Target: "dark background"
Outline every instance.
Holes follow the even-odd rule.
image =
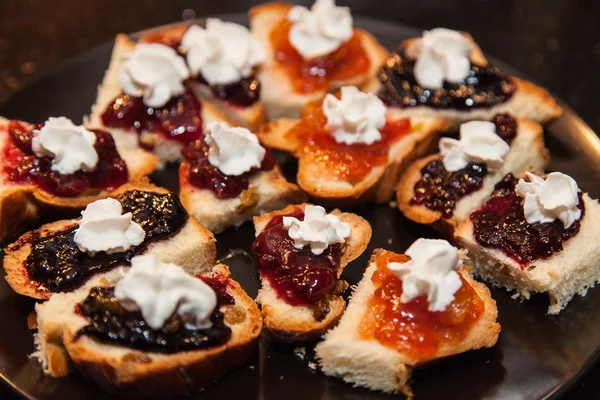
[[[380,18],[425,29],[440,26],[469,31],[485,52],[519,69],[568,103],[596,132],[600,132],[599,98],[600,82],[600,0],[338,0],[339,4],[351,6],[354,14]],[[55,66],[65,59],[100,43],[111,40],[117,32],[131,32],[171,22],[214,14],[246,10],[261,1],[217,0],[0,0],[0,101],[48,69]],[[564,398],[572,399],[600,399],[600,366],[596,366],[587,373]],[[0,399],[13,400],[13,396],[0,384]],[[310,1],[295,2],[308,4]]]

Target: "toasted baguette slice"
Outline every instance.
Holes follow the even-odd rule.
[[[355,32],[359,35],[363,47],[370,60],[369,69],[364,73],[344,81],[331,82],[328,90],[320,90],[310,93],[304,94],[296,92],[287,73],[275,60],[274,51],[271,42],[270,35],[275,26],[285,19],[293,4],[275,2],[264,4],[251,8],[249,13],[251,30],[254,36],[262,43],[267,55],[266,60],[260,69],[258,76],[261,86],[261,99],[266,107],[270,120],[283,117],[296,118],[300,116],[300,112],[304,105],[312,101],[322,98],[326,93],[347,85],[361,87],[366,85],[370,86],[377,80],[376,73],[389,54],[387,50],[380,45],[375,37],[363,30],[355,28]]]
[[[203,266],[212,265],[216,257],[216,242],[213,234],[199,223],[194,217],[190,216],[180,231],[167,239],[153,242],[144,250],[144,254],[153,254],[161,261],[167,263],[175,263],[191,273],[199,272],[198,268]],[[46,300],[55,294],[41,289],[36,283],[30,279],[24,263],[32,250],[31,240],[38,236],[45,237],[70,228],[74,226],[74,220],[62,220],[45,225],[34,231],[26,233],[17,241],[6,248],[3,263],[4,268],[7,274],[6,279],[15,292],[32,298]],[[166,189],[152,185],[145,180],[137,184],[123,186],[110,195],[115,197],[130,190],[139,190],[160,193],[169,193]],[[106,279],[112,279],[121,275],[114,269],[107,272],[99,273]]]
[[[411,132],[401,137],[390,146],[387,165],[374,167],[363,180],[354,184],[333,178],[324,178],[323,165],[312,162],[303,157],[302,146],[286,133],[300,121],[291,119],[281,119],[262,126],[257,134],[262,142],[273,148],[290,152],[299,157],[297,179],[299,186],[320,204],[335,206],[353,206],[364,203],[387,203],[392,196],[402,172],[414,159],[424,155],[432,148],[442,134],[452,126],[441,119],[411,119]],[[387,115],[388,121],[395,121],[405,118],[398,115],[398,110],[389,108]]]
[[[74,197],[60,197],[49,193],[33,185],[11,183],[4,175],[0,180],[0,242],[19,235],[32,224],[40,219],[42,211],[62,211],[71,212],[85,208],[89,203],[109,196],[109,191],[93,189]],[[154,171],[158,163],[157,157],[152,154],[139,149],[118,149],[120,155],[127,165],[129,176],[129,182],[135,182]],[[9,120],[0,117],[0,148],[4,149],[10,142],[8,131]],[[28,122],[19,121],[20,124],[27,128],[33,128]]]
[[[225,314],[225,322],[232,330],[231,339],[226,344],[203,350],[184,351],[170,354],[142,351],[123,346],[104,343],[84,335],[76,339],[76,333],[88,323],[86,318],[75,312],[75,305],[86,299],[92,284],[71,293],[62,293],[53,297],[50,301],[36,305],[38,332],[35,337],[36,351],[33,356],[41,362],[44,372],[54,377],[66,376],[74,368],[86,378],[108,392],[128,397],[149,398],[167,398],[190,395],[212,384],[228,372],[246,362],[256,348],[263,324],[257,306],[236,281],[229,279],[227,291],[235,300],[235,305],[222,305],[219,310]],[[208,275],[222,275],[229,278],[229,269],[220,263]],[[100,281],[93,286],[102,286]]]
[[[316,320],[312,310],[307,306],[292,306],[278,296],[277,292],[271,287],[268,279],[261,278],[262,287],[259,292],[256,300],[261,306],[265,327],[275,339],[284,342],[304,342],[316,339],[337,323],[344,311],[346,304],[344,299],[338,294],[333,295],[329,302],[329,313],[320,321]],[[343,213],[335,209],[332,214],[338,216],[341,221],[350,224],[352,231],[343,248],[338,276],[340,277],[345,267],[364,252],[370,240],[372,233],[369,223],[360,216],[349,213]],[[299,205],[291,205],[281,210],[253,218],[257,237],[274,216],[291,214],[297,208],[303,210],[306,204]]]
[[[416,183],[422,178],[421,169],[430,162],[439,158],[439,154],[432,155],[418,160],[412,163],[401,176],[397,191],[397,199],[399,208],[406,217],[416,222],[432,226],[449,237],[451,237],[456,226],[466,218],[490,196],[496,184],[509,172],[517,176],[529,169],[543,170],[547,165],[550,159],[549,151],[544,147],[543,130],[539,124],[531,120],[517,119],[517,135],[512,141],[509,153],[505,156],[505,163],[501,169],[493,173],[489,172],[484,178],[482,187],[478,190],[469,194],[457,201],[452,217],[444,218],[441,212],[431,210],[423,205],[414,205],[410,203],[415,194],[414,188]]]
[[[404,115],[414,117],[442,118],[451,121],[457,126],[461,123],[472,120],[490,120],[498,114],[508,113],[517,117],[536,121],[545,124],[559,117],[562,113],[562,109],[546,90],[530,82],[514,77],[509,77],[516,85],[515,93],[505,102],[491,107],[476,108],[471,110],[441,109],[421,105],[401,109]],[[474,48],[470,57],[473,63],[484,66],[489,64],[483,53],[469,33],[462,33],[471,42]],[[373,92],[378,92],[383,87],[379,81],[364,89]],[[406,48],[419,38],[412,38],[400,43],[401,48]]]
[[[96,101],[92,108],[90,116],[83,121],[88,128],[95,128],[107,130],[112,134],[119,150],[140,149],[138,133],[124,129],[108,127],[103,124],[101,117],[104,112],[122,92],[118,77],[122,62],[127,55],[133,51],[136,43],[123,34],[119,34],[116,38],[109,66],[105,74],[103,81],[98,88]],[[180,161],[182,158],[181,151],[186,144],[175,140],[171,140],[156,132],[148,132],[144,134],[146,139],[154,143],[154,152],[160,159],[159,167],[163,167],[166,163]],[[215,121],[225,121],[233,125],[238,125],[229,119],[218,107],[210,102],[202,102],[201,113],[203,128],[209,123]]]
[[[468,267],[463,267],[458,271],[483,301],[485,306],[484,312],[463,341],[455,345],[442,344],[434,356],[426,360],[416,360],[389,347],[383,345],[375,339],[366,339],[361,336],[358,329],[364,316],[368,311],[368,303],[376,289],[370,278],[377,269],[375,259],[378,254],[384,254],[386,250],[376,249],[362,278],[352,295],[349,305],[338,326],[327,333],[324,340],[315,347],[316,355],[325,374],[341,378],[345,381],[354,385],[390,393],[403,393],[410,396],[411,392],[408,382],[413,368],[426,362],[480,348],[494,346],[497,341],[501,326],[496,321],[498,312],[495,302],[486,286],[473,280]]]
[[[547,314],[558,314],[572,299],[577,294],[585,296],[588,290],[600,281],[600,248],[597,243],[597,239],[600,235],[600,206],[597,200],[590,198],[587,194],[583,194],[585,213],[582,219],[579,232],[563,243],[563,250],[555,253],[550,258],[535,260],[525,268],[500,250],[481,246],[475,239],[473,223],[470,218],[466,218],[456,230],[455,239],[459,245],[467,250],[469,257],[472,261],[474,274],[491,284],[515,292],[515,297],[528,300],[533,293],[548,293],[550,302]]]

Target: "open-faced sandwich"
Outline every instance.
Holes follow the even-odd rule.
[[[300,204],[254,218],[256,238],[252,248],[256,258],[256,269],[260,275],[262,286],[256,300],[261,306],[265,326],[275,339],[286,342],[301,342],[316,339],[337,323],[344,311],[346,304],[341,295],[347,288],[347,283],[339,278],[345,266],[363,253],[371,238],[371,228],[367,221],[357,215],[336,210],[328,214],[319,206]]]
[[[375,251],[361,281],[353,292],[349,305],[338,326],[327,333],[324,341],[316,345],[316,355],[325,374],[342,378],[346,382],[373,390],[410,395],[411,391],[408,381],[414,368],[434,360],[472,350],[495,345],[500,331],[500,326],[496,321],[498,311],[487,287],[473,280],[467,266],[462,266],[460,251],[443,240],[419,239],[410,246],[405,255],[379,249]]]

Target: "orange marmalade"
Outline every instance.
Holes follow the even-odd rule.
[[[327,90],[330,82],[347,80],[368,71],[370,65],[370,61],[366,52],[362,45],[360,36],[355,30],[352,38],[343,44],[336,50],[326,55],[305,61],[288,40],[291,24],[286,18],[275,26],[271,32],[270,37],[275,59],[286,71],[291,80],[296,92],[304,94],[310,93],[320,90]]]
[[[475,291],[461,276],[462,286],[455,294],[455,300],[442,312],[432,312],[428,310],[428,302],[426,296],[421,296],[408,303],[401,303],[400,298],[402,294],[402,281],[393,274],[387,267],[388,263],[393,262],[403,263],[409,260],[408,256],[389,252],[376,255],[377,268],[371,279],[377,289],[369,302],[368,308],[359,327],[359,332],[364,338],[375,339],[385,346],[393,348],[415,360],[422,361],[432,358],[443,344],[453,345],[463,340],[484,311],[485,305]]]
[[[296,141],[296,155],[310,163],[316,163],[319,167],[323,177],[341,180],[353,184],[360,183],[373,168],[387,163],[389,150],[392,144],[411,131],[410,119],[404,119],[393,121],[387,121],[386,125],[381,129],[382,139],[370,145],[359,143],[350,145],[342,143],[338,143],[326,128],[327,119],[322,110],[321,102],[314,102],[307,105],[304,109],[300,122],[286,133],[289,140]]]

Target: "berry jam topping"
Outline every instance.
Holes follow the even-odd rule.
[[[584,203],[580,192],[578,207],[581,211],[581,218],[566,228],[559,219],[549,223],[539,223],[529,224],[525,219],[523,207],[523,198],[516,194],[514,189],[518,181],[512,174],[507,174],[496,186],[491,198],[479,209],[472,213],[470,217],[474,228],[474,236],[478,243],[485,247],[499,249],[520,264],[523,269],[535,260],[548,258],[563,249],[563,243],[578,233],[580,228],[580,222],[585,213]]]
[[[382,139],[369,145],[363,143],[351,144],[338,143],[327,129],[327,118],[323,112],[321,102],[315,102],[307,105],[304,110],[300,122],[286,133],[290,140],[296,141],[299,157],[307,160],[309,164],[319,165],[322,179],[328,178],[341,180],[353,184],[360,183],[372,169],[387,163],[390,146],[404,136],[411,133],[411,126],[410,119],[403,119],[395,121],[388,121],[380,131]]]
[[[37,232],[23,239],[31,245],[31,252],[25,261],[25,267],[32,282],[36,284],[40,292],[61,292],[73,290],[80,286],[92,276],[100,272],[106,271],[118,265],[128,264],[132,257],[144,251],[151,243],[169,238],[178,232],[187,221],[187,213],[181,204],[177,196],[173,194],[162,194],[132,190],[120,195],[116,199],[121,203],[124,213],[132,212],[134,221],[145,230],[145,240],[138,246],[134,246],[124,252],[109,254],[101,252],[92,257],[85,252],[80,251],[74,240],[76,226],[72,226],[62,231],[43,237]],[[16,242],[14,248],[22,247],[24,243]]]
[[[473,288],[461,276],[462,286],[454,295],[454,299],[443,312],[433,312],[428,310],[429,305],[426,296],[421,296],[407,303],[401,303],[399,300],[403,292],[402,281],[386,267],[391,262],[403,263],[409,260],[408,256],[387,252],[376,255],[377,270],[373,274],[371,279],[376,289],[369,301],[367,310],[358,329],[362,337],[377,340],[382,344],[409,356],[414,360],[423,361],[434,357],[439,348],[444,344],[450,346],[455,345],[464,339],[484,312],[486,306]]]
[[[39,157],[34,154],[31,143],[34,129],[41,129],[43,124],[28,128],[16,121],[10,121],[7,130],[9,138],[4,147],[4,163],[3,170],[5,178],[13,183],[33,185],[53,195],[63,197],[74,197],[93,190],[96,192],[104,190],[109,191],[113,190],[128,182],[128,170],[125,162],[118,153],[112,136],[106,132],[98,130],[91,131],[97,136],[94,147],[98,155],[98,163],[92,172],[78,171],[72,174],[62,174],[52,170],[52,159],[48,157]]]
[[[370,60],[362,44],[360,36],[355,31],[353,37],[348,41],[344,43],[335,51],[326,55],[305,61],[288,40],[291,23],[285,18],[275,26],[270,35],[275,60],[286,72],[296,93],[306,94],[321,90],[328,90],[331,82],[337,82],[347,80],[367,72],[370,66]]]
[[[231,328],[224,323],[224,314],[218,309],[222,305],[219,301],[217,307],[209,318],[212,323],[211,328],[201,329],[188,329],[179,315],[175,313],[169,318],[161,329],[155,330],[148,326],[141,313],[124,309],[114,294],[114,288],[102,287],[93,287],[84,302],[77,306],[77,312],[89,320],[89,324],[80,329],[72,340],[75,341],[83,335],[90,336],[99,341],[116,345],[121,345],[140,350],[167,353],[173,353],[182,351],[206,349],[222,345],[228,342],[231,336]]]
[[[482,187],[484,177],[488,174],[485,164],[470,163],[463,169],[453,172],[446,171],[442,159],[438,158],[431,161],[421,169],[421,177],[414,187],[415,196],[410,201],[410,205],[422,205],[431,210],[442,213],[442,218],[451,218],[457,201],[465,196],[478,190]],[[496,133],[509,145],[516,136],[517,130],[516,120],[508,114],[495,115],[493,121],[496,126]]]
[[[260,168],[253,168],[249,171],[239,176],[227,175],[223,173],[209,162],[208,155],[209,147],[203,137],[190,144],[183,150],[183,155],[188,164],[182,164],[180,175],[182,175],[180,181],[185,182],[187,179],[192,185],[202,189],[207,189],[213,192],[218,199],[228,199],[238,197],[243,191],[248,189],[250,178],[259,171],[270,171],[275,167],[276,163],[272,151],[268,148],[263,146],[266,151]]]
[[[216,84],[210,85],[205,81],[203,77],[199,75],[196,79],[201,83],[208,85],[213,95],[217,98],[238,107],[247,107],[251,106],[260,99],[260,84],[257,78],[252,75],[239,81],[227,84]]]
[[[338,279],[337,273],[340,265],[342,249],[340,244],[330,245],[321,255],[315,255],[308,245],[298,250],[294,245],[294,241],[289,237],[287,229],[283,226],[283,214],[272,218],[256,239],[253,245],[253,251],[256,257],[256,268],[262,278],[266,278],[279,297],[292,306],[302,305],[311,307],[316,320],[323,320],[329,311],[327,306],[330,297],[344,289]],[[305,218],[302,210],[296,209],[295,211],[287,215],[301,220]]]
[[[397,107],[411,107],[422,105],[434,108],[450,108],[460,110],[466,110],[489,107],[506,102],[515,92],[516,86],[507,75],[500,73],[497,68],[490,65],[486,66],[479,66],[472,63],[469,73],[463,84],[450,83],[445,81],[442,89],[434,90],[425,89],[418,85],[414,76],[415,60],[410,60],[402,48],[390,57],[379,72],[379,78],[383,86],[379,96],[387,104]]]
[[[114,102],[110,104],[101,116],[102,122],[107,127],[124,129],[137,132],[140,136],[139,141],[141,147],[150,150],[154,149],[156,139],[146,133],[157,132],[165,138],[185,144],[195,141],[202,135],[201,103],[186,83],[186,91],[181,95],[170,100],[165,106],[158,108],[149,107],[144,104],[142,98],[123,94],[116,98]]]

